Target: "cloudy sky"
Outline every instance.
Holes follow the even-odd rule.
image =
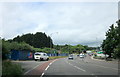
[[[80,44],[91,46],[99,46],[102,42],[103,39],[105,39],[105,32],[108,30],[109,26],[117,21],[118,17],[118,3],[116,2],[23,2],[5,2],[7,3],[2,3],[0,8],[2,8],[2,12],[0,12],[0,15],[2,15],[2,22],[0,22],[1,23],[3,24],[2,28],[0,28],[0,35],[6,39],[11,39],[17,36],[18,35],[20,35],[28,33],[45,32],[48,35],[53,39],[54,44],[69,44],[73,45]]]

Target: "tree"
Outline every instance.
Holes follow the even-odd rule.
[[[47,47],[52,48],[53,48],[53,42],[51,38],[49,37],[51,36],[48,36],[47,41]]]
[[[116,28],[116,48],[114,49],[115,53],[114,53],[116,57],[120,59],[120,20],[119,20],[116,22],[118,26]]]
[[[7,56],[5,55],[9,54],[11,49],[10,48],[10,43],[5,41],[6,40],[2,40],[2,58],[3,60],[7,59]]]
[[[110,27],[110,28],[106,33],[106,40],[104,40],[102,46],[105,51],[105,55],[106,54],[110,55],[108,56],[111,57],[111,53],[114,53],[114,48],[116,47],[115,44],[115,29],[113,23]]]
[[[120,45],[120,20],[116,22],[118,23],[116,24],[118,24],[115,28],[113,24],[109,27],[111,28],[106,32],[106,38],[107,39],[103,40],[103,42],[101,46],[102,48],[102,49],[106,52],[104,53],[109,55],[110,58],[113,52],[113,55],[114,53],[117,58],[119,54],[120,56],[120,47],[119,49]]]
[[[18,43],[23,42],[24,42],[30,45],[35,47],[36,48],[40,48],[49,47],[53,48],[53,43],[51,37],[46,35],[47,34],[40,32],[35,33],[37,34],[30,34],[32,33],[25,34],[21,36],[18,35],[18,36],[13,39],[13,41],[20,42]],[[11,41],[11,40],[10,39],[10,41]]]
[[[66,44],[64,45],[54,45],[54,48],[57,50],[61,50],[61,53],[70,53],[68,54],[76,53],[80,53],[85,50],[87,49],[82,45],[79,44],[74,46]],[[88,46],[88,48],[89,48],[89,47]]]

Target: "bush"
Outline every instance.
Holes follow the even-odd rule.
[[[31,46],[28,44],[24,42],[19,43],[17,42],[12,42],[10,46],[12,50],[28,50],[32,51],[32,46]]]
[[[98,54],[94,54],[94,57],[98,56],[96,55]]]
[[[10,76],[14,77],[22,75],[23,73],[22,67],[20,65],[11,63],[10,61],[3,61],[2,66],[2,75],[6,77],[7,75],[9,77]]]
[[[6,42],[2,40],[2,46],[1,44],[2,49],[1,47],[2,51],[2,60],[8,59],[7,58],[7,56],[6,55],[10,53],[10,43],[8,42]]]

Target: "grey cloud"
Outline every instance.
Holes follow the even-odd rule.
[[[59,33],[57,34],[53,34],[52,37],[54,44],[67,44],[65,43],[72,44],[86,44],[91,46],[94,45],[100,45],[100,44],[105,37],[105,33],[111,24],[115,22],[117,19],[117,15],[115,15],[117,12],[117,3],[98,3],[100,2],[96,3],[92,2],[93,3],[41,3],[41,5],[40,2],[38,4],[28,3],[21,4],[23,3],[18,3],[4,4],[4,14],[3,21],[4,25],[3,30],[4,31],[3,36],[4,37],[8,39],[8,38],[12,38],[17,35],[19,34],[26,33],[30,33],[28,32],[34,33],[38,31],[40,31],[44,32],[49,35],[52,33],[57,32]],[[97,37],[97,41],[96,39]]]

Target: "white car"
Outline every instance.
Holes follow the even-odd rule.
[[[80,58],[84,58],[85,56],[86,55],[81,53],[79,56]]]
[[[37,52],[35,53],[34,54],[34,59],[35,61],[40,60],[49,60],[49,56],[45,53],[41,52]]]
[[[73,55],[72,54],[68,56],[68,59],[72,59],[73,61]]]

